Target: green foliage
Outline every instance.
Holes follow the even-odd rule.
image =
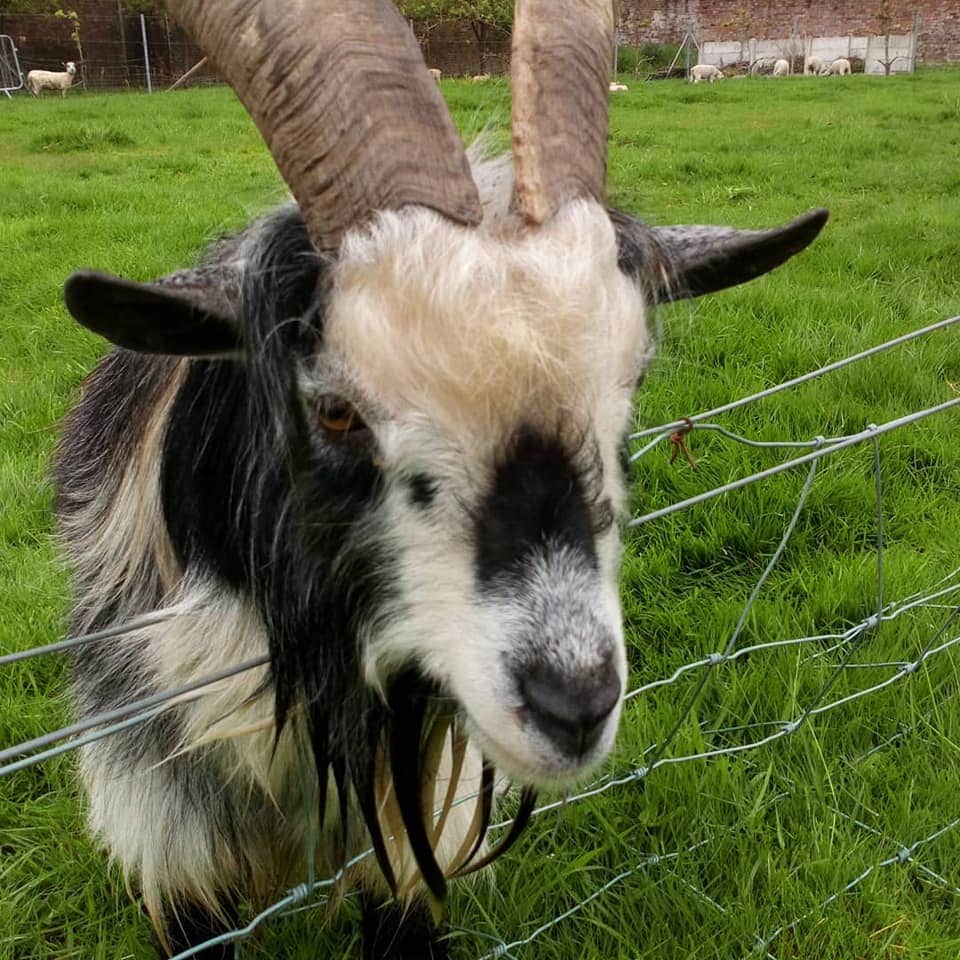
[[[410,18],[437,22],[463,20],[509,29],[513,21],[513,0],[401,0],[396,5],[403,15]]]
[[[647,43],[636,47],[626,46],[619,47],[618,56],[618,72],[622,74],[646,75],[656,71],[668,68],[676,56],[678,49],[677,45]]]
[[[59,6],[58,0],[1,0],[0,5],[0,14],[52,14]]]
[[[960,955],[960,921],[955,898],[910,863],[880,868],[826,907],[820,905],[865,870],[952,820],[960,783],[957,657],[948,651],[889,689],[816,718],[792,736],[738,757],[678,764],[538,818],[489,884],[457,885],[451,903],[454,960],[478,957],[492,948],[491,935],[520,939],[629,869],[644,864],[582,910],[510,954],[521,960],[717,960],[748,955],[760,936],[809,914],[770,946],[777,958],[950,960]],[[957,170],[957,69],[906,77],[756,82],[635,84],[611,100],[610,200],[658,222],[726,222],[757,228],[824,204],[833,211],[825,233],[808,252],[759,282],[660,311],[658,354],[637,399],[637,425],[650,425],[709,408],[958,311],[960,180]],[[144,280],[188,263],[210,241],[282,198],[285,190],[252,124],[228,89],[205,89],[167,95],[100,95],[0,103],[0,359],[0,652],[50,642],[63,631],[67,586],[52,533],[48,463],[60,420],[105,345],[69,320],[61,301],[62,280],[74,269],[95,266]],[[149,925],[85,830],[76,772],[70,757],[0,780],[0,960],[153,960]],[[628,537],[622,589],[633,684],[650,682],[723,646],[796,501],[802,477],[786,475],[637,530]],[[875,572],[872,452],[860,447],[824,464],[791,544],[747,622],[743,644],[841,630],[872,611]],[[768,439],[840,434],[955,396],[960,380],[956,330],[947,331],[723,418],[731,429]],[[956,565],[960,530],[960,435],[948,414],[882,440],[888,599],[923,590]],[[746,723],[789,720],[829,677],[836,698],[889,675],[882,667],[837,671],[835,657],[808,659],[810,647],[762,652],[714,671],[672,754],[754,740],[770,728],[736,729]],[[633,507],[643,512],[776,462],[778,456],[698,433],[692,440],[697,472],[657,448],[634,468]],[[65,664],[46,658],[0,669],[0,744],[7,746],[67,721]],[[272,922],[242,950],[245,960],[331,960],[358,955],[355,905],[329,919],[322,908]],[[645,751],[673,725],[697,675],[629,702],[609,773],[620,774],[649,760]],[[508,86],[446,81],[443,90],[467,138],[485,127],[498,144],[508,143]],[[855,653],[862,663],[911,659],[941,623],[946,611],[926,606],[866,637]],[[960,832],[955,831],[917,851],[924,865],[960,887]],[[877,837],[842,816],[855,816],[884,835]]]

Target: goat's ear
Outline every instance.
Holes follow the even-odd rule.
[[[236,283],[219,269],[200,269],[174,274],[151,283],[140,283],[93,271],[83,271],[73,274],[65,283],[64,296],[68,310],[79,323],[117,345],[137,352],[189,356],[206,356],[235,354],[242,349],[242,331],[236,312]]]
[[[686,226],[650,227],[618,211],[611,211],[611,218],[617,231],[620,267],[640,281],[654,301],[660,303],[695,297],[740,284],[767,273],[807,247],[819,233],[828,219],[828,210],[816,209],[781,227],[759,231],[710,226]]]

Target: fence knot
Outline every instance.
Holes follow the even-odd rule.
[[[902,668],[903,675],[910,675],[914,673],[918,668],[920,664],[920,661],[915,661],[913,662],[905,663]]]
[[[727,659],[725,654],[720,652],[713,652],[708,655],[706,659],[709,666],[716,666],[722,664]]]
[[[636,769],[633,773],[633,779],[638,780],[644,779],[648,775],[649,771],[649,767],[643,766]]]
[[[293,888],[289,894],[291,902],[291,906],[295,906],[304,903],[310,897],[312,890],[312,885],[308,883],[302,883]]]
[[[814,449],[821,449],[826,442],[826,437],[822,435],[818,435],[813,438]]]
[[[657,866],[660,862],[660,855],[655,854],[648,857],[647,863],[651,866]]]
[[[800,725],[798,721],[789,721],[783,725],[782,730],[784,734],[788,735],[792,734],[797,730]]]
[[[679,419],[683,425],[670,434],[670,439],[672,447],[669,463],[672,464],[676,461],[678,452],[682,452],[691,469],[697,470],[697,463],[686,443],[686,437],[694,428],[693,421],[688,417],[683,417]]]
[[[874,629],[880,624],[880,616],[877,614],[873,614],[866,618],[863,625],[865,630]]]
[[[899,850],[897,855],[897,859],[900,864],[904,863],[911,859],[911,852],[909,848],[904,847]]]

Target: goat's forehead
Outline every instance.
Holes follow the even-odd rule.
[[[537,231],[490,232],[456,226],[429,211],[415,208],[382,216],[371,230],[347,239],[337,271],[325,329],[325,342],[361,393],[388,413],[420,415],[451,433],[470,431],[476,439],[499,436],[515,422],[555,424],[566,415],[585,427],[610,405],[622,407],[648,348],[642,295],[618,267],[616,237],[605,210],[593,202],[577,201]]]

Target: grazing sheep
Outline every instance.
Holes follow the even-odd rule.
[[[845,58],[837,58],[830,64],[820,69],[820,76],[826,76],[830,75],[843,76],[851,74],[851,65],[849,60]]]
[[[442,76],[442,71],[437,68],[429,68],[428,72],[433,79],[439,84]]]
[[[628,86],[617,82],[611,82],[609,85],[609,92],[621,92],[628,91]]]
[[[41,90],[47,88],[60,91],[61,97],[65,97],[67,90],[72,84],[77,71],[76,63],[71,61],[66,63],[64,72],[53,72],[42,70],[32,70],[28,72],[26,79],[27,87],[34,96],[38,96]]]
[[[490,74],[486,73],[474,75],[470,78],[472,82],[483,82],[491,79]]]
[[[804,67],[804,75],[819,75],[823,68],[824,64],[823,60],[818,56],[810,56],[805,58]]]
[[[790,63],[785,59],[778,59],[775,64],[773,70],[773,77],[784,77],[790,75]]]
[[[514,155],[492,160],[468,156],[406,22],[386,0],[168,1],[168,7],[220,70],[256,122],[296,200],[215,246],[200,267],[142,284],[87,270],[68,279],[64,298],[76,320],[118,345],[96,368],[65,425],[56,457],[57,513],[74,572],[73,628],[85,633],[163,608],[168,616],[83,648],[74,665],[75,708],[86,719],[192,683],[194,691],[140,718],[143,722],[80,748],[90,825],[140,892],[166,949],[225,959],[234,947],[204,943],[233,929],[244,903],[257,909],[316,869],[327,874],[370,846],[375,854],[346,871],[341,887],[361,890],[366,959],[446,958],[449,947],[435,927],[449,878],[483,866],[516,840],[532,810],[536,785],[571,786],[602,762],[614,741],[627,673],[617,580],[632,398],[651,350],[646,318],[657,303],[715,291],[759,276],[803,249],[823,227],[825,210],[765,232],[701,226],[652,228],[604,205],[612,3],[577,0],[527,0],[516,8],[512,62]],[[498,775],[524,786],[514,826],[493,850],[484,849]],[[282,46],[291,69],[266,69]]]
[[[697,83],[706,80],[712,83],[716,80],[723,80],[724,76],[720,68],[714,65],[706,64],[700,64],[693,67],[690,72],[690,82]]]

